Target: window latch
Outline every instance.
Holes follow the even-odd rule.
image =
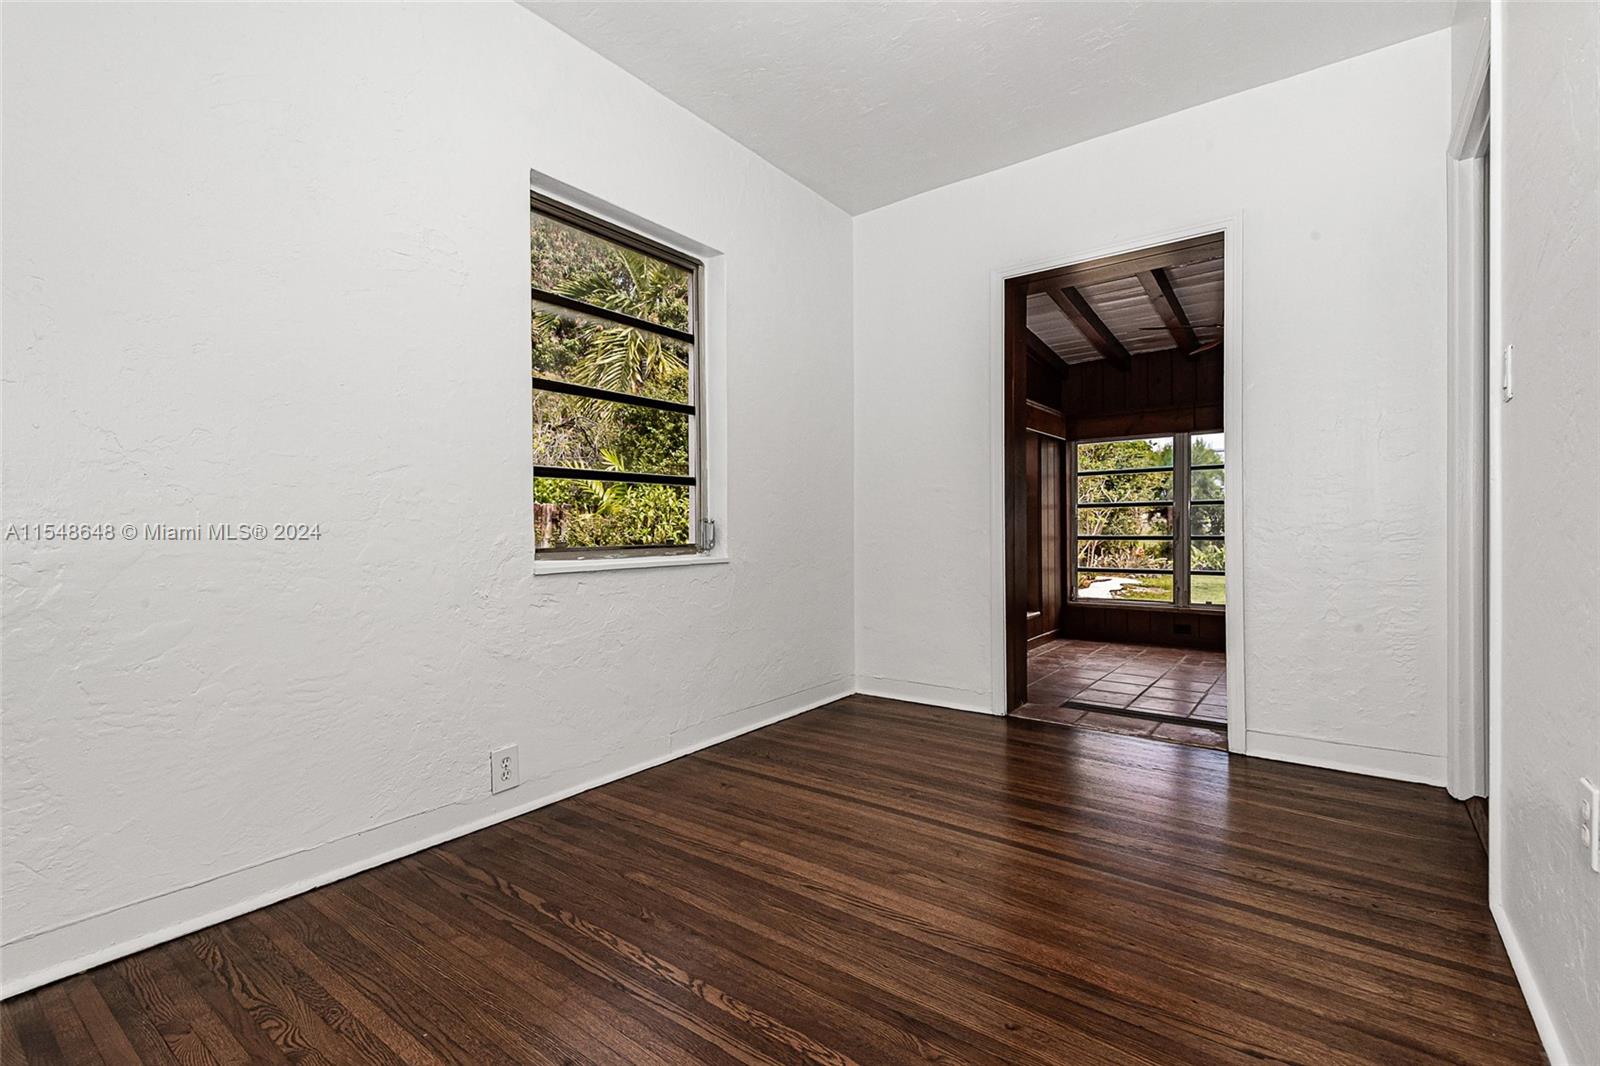
[[[701,520],[701,525],[703,530],[702,549],[708,551],[715,547],[717,538],[716,533],[716,523],[714,519],[706,518]]]

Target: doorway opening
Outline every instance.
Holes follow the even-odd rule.
[[[1014,716],[1221,749],[1227,748],[1226,437],[1224,430],[1224,236],[1217,233],[1011,278],[1006,281],[1006,393],[1014,414],[1007,426],[1007,710]]]

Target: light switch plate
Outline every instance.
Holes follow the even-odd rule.
[[[1580,778],[1580,830],[1587,849],[1587,856],[1592,871],[1600,873],[1600,789],[1589,778]]]

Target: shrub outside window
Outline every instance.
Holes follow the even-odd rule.
[[[1072,599],[1082,602],[1128,601],[1188,607],[1222,606],[1225,602],[1224,481],[1224,438],[1222,433],[1181,433],[1157,437],[1080,441],[1074,446],[1074,498]]]
[[[711,526],[703,514],[699,346],[697,342],[701,264],[688,256],[533,193],[530,202],[532,437],[535,549],[538,554],[578,558],[692,553],[710,547]]]

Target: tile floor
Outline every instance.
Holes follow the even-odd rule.
[[[1174,742],[1220,749],[1226,747],[1226,693],[1225,654],[1187,649],[1062,639],[1037,647],[1029,652],[1029,702],[1013,713],[1020,717],[1112,732],[1149,736]],[[1183,721],[1163,721],[1122,713],[1129,710],[1168,716]]]

